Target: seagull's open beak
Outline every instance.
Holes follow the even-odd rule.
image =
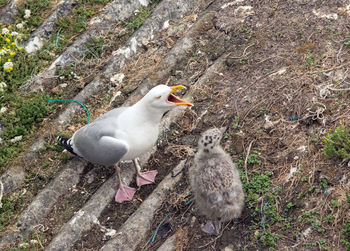
[[[182,105],[193,106],[193,104],[178,97],[172,94],[175,92],[181,89],[186,88],[182,85],[178,85],[176,86],[170,87],[172,90],[169,95],[167,99],[167,102],[173,104],[178,105]]]

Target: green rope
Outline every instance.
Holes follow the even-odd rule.
[[[48,100],[48,102],[59,102],[72,101],[77,103],[82,106],[85,110],[87,114],[88,118],[88,123],[90,123],[90,116],[87,108],[80,102],[76,100],[72,99],[64,99],[62,100]]]

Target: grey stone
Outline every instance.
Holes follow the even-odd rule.
[[[1,182],[2,181],[4,188],[4,194],[8,193],[12,191],[18,187],[18,185],[22,184],[25,178],[25,173],[23,167],[19,166],[13,166],[4,174],[0,177]]]
[[[175,251],[176,249],[175,250],[176,238],[176,234],[173,235],[166,239],[166,241],[156,250],[159,251]]]
[[[19,4],[20,0],[12,0],[8,2],[6,6],[0,9],[0,22],[7,24],[13,24],[18,13],[17,4]]]

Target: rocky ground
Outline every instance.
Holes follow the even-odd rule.
[[[51,54],[40,70],[28,76],[21,86],[21,93],[44,94],[48,97],[73,98],[87,106],[92,120],[112,108],[136,103],[151,87],[160,84],[174,85],[181,84],[188,88],[181,95],[195,104],[192,108],[172,110],[163,117],[161,136],[153,150],[140,159],[144,169],[157,169],[159,173],[154,184],[141,187],[131,202],[118,204],[113,201],[117,186],[113,168],[97,166],[62,152],[56,141],[57,134],[71,135],[87,122],[85,109],[75,103],[63,103],[47,104],[51,109],[42,121],[35,123],[32,132],[24,138],[20,152],[9,158],[1,168],[3,189],[2,206],[0,210],[0,250],[268,250],[350,250],[350,224],[349,167],[347,158],[331,157],[324,150],[327,140],[333,133],[349,126],[350,38],[350,5],[344,1],[213,0],[147,1],[99,1],[94,5],[89,1],[66,1],[49,4],[35,15],[42,17],[41,25],[34,23],[24,43],[25,50],[33,55]],[[199,230],[205,219],[197,213],[188,184],[187,173],[201,132],[213,126],[228,128],[221,143],[239,167],[246,196],[246,205],[242,216],[237,220],[225,223],[220,236],[208,236]],[[15,0],[0,4],[0,22],[14,26],[24,13]],[[136,186],[131,163],[122,163],[123,182]],[[83,29],[73,30],[67,20],[83,16],[86,11],[90,16]],[[76,12],[76,6],[85,7],[84,11]]]

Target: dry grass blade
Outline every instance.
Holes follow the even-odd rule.
[[[251,53],[249,52],[246,54],[247,49],[255,45],[255,43],[251,43],[253,44],[248,45],[244,50],[241,56],[239,57],[231,57],[230,55],[232,52],[228,54],[227,58],[236,59],[240,59],[249,55]]]
[[[246,182],[249,183],[247,167],[248,158],[251,150],[252,145],[254,141],[255,140],[252,140],[249,145],[247,149],[247,150],[244,163],[244,168],[245,172]]]

